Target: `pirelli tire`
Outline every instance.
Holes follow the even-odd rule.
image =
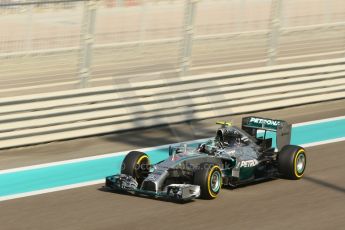
[[[121,170],[121,174],[125,174],[131,176],[136,179],[139,183],[146,177],[149,171],[149,165],[150,163],[148,155],[142,152],[138,151],[132,151],[127,154],[122,163]]]
[[[215,199],[218,195],[221,189],[222,185],[222,175],[220,167],[218,165],[210,163],[202,163],[195,172],[194,177],[194,184],[200,186],[201,194],[200,193],[200,198],[205,199]]]
[[[305,171],[307,160],[306,156],[305,149],[299,146],[292,145],[288,145],[283,147],[283,149],[279,152],[278,157],[278,168],[279,172],[284,178],[296,180],[301,179],[303,176]]]

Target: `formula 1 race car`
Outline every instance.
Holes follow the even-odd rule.
[[[290,144],[291,130],[291,125],[284,121],[253,117],[244,117],[242,121],[242,129],[238,128],[227,122],[216,122],[222,126],[216,131],[216,136],[201,144],[196,148],[191,148],[184,144],[169,147],[169,157],[165,160],[152,165],[147,154],[137,151],[128,152],[122,164],[121,174],[114,175],[106,177],[105,187],[113,191],[122,191],[160,198],[169,198],[181,201],[187,201],[198,197],[206,199],[215,199],[223,186],[233,188],[241,185],[274,178],[300,179],[304,173],[306,165],[306,154],[304,148]],[[277,145],[272,145],[274,138]]]

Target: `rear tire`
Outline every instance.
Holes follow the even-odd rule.
[[[142,152],[136,151],[132,151],[127,154],[122,163],[121,170],[121,174],[125,174],[131,176],[139,182],[137,183],[141,183],[141,182],[147,175],[149,171],[149,164],[150,164],[149,160],[148,155]]]
[[[194,179],[194,184],[200,186],[201,193],[200,197],[204,199],[213,199],[217,197],[220,191],[222,184],[222,174],[219,166],[215,164],[209,163],[202,163],[199,167],[195,172]]]
[[[283,147],[283,149],[279,152],[278,157],[278,169],[280,174],[284,177],[288,179],[290,179],[297,180],[302,178],[306,167],[307,160],[305,151],[303,147],[292,145],[288,145]]]

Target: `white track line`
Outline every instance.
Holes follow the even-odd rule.
[[[303,147],[310,147],[322,145],[327,144],[334,143],[338,142],[345,141],[345,137],[341,137],[343,138],[338,138],[325,141],[315,142],[310,143],[301,145]]]
[[[21,193],[12,195],[4,196],[0,196],[0,201],[3,201],[15,199],[25,197],[43,194],[48,193],[65,190],[82,187],[89,186],[93,185],[100,184],[104,183],[105,180],[104,179],[100,179],[100,180],[89,181],[87,182],[79,183],[63,186],[46,189],[34,191],[32,192]]]
[[[304,126],[314,124],[322,123],[332,121],[340,120],[345,119],[345,116],[338,116],[340,117],[335,117],[331,118],[323,119],[313,121],[305,122],[294,124],[291,126],[295,127]]]
[[[61,165],[74,163],[87,161],[94,160],[111,157],[124,155],[127,153],[123,152],[118,152],[116,153],[106,154],[95,156],[81,158],[69,160],[60,161],[48,163],[40,164],[29,166],[19,167],[10,169],[0,170],[0,175],[10,173],[22,171],[48,167]]]

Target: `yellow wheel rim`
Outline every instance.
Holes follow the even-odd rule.
[[[303,176],[305,169],[306,162],[306,158],[304,149],[300,149],[295,156],[294,161],[294,171],[295,175],[297,178],[301,178]]]
[[[218,188],[218,192],[216,193],[212,190],[211,185],[212,183],[211,178],[214,179],[213,177],[216,169],[220,170],[219,166],[215,165],[211,168],[211,169],[209,173],[207,183],[208,187],[208,191],[211,197],[213,198],[217,197],[219,191],[222,185],[222,177],[220,173],[219,172],[218,183],[219,184],[215,186]]]

